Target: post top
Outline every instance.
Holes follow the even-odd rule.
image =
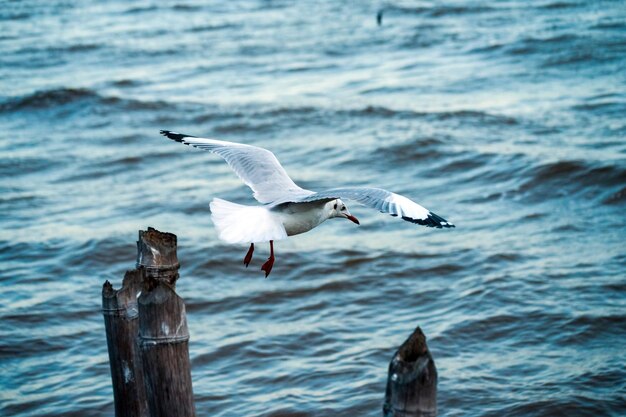
[[[426,342],[426,338],[420,327],[418,326],[411,335],[400,347],[397,354],[400,359],[406,362],[414,362],[421,356],[428,352],[428,348]]]
[[[162,279],[173,285],[178,277],[178,270],[180,266],[177,256],[177,236],[171,233],[161,232],[149,226],[148,229],[139,231],[139,238],[137,242],[137,268],[141,268],[145,269],[147,278]]]

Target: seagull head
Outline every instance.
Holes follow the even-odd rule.
[[[347,219],[357,224],[360,224],[359,220],[355,216],[351,215],[347,207],[341,199],[337,199],[327,203],[330,208],[331,212],[329,218],[338,217]]]

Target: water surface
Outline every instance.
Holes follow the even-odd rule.
[[[134,266],[136,231],[150,226],[177,234],[182,268],[177,292],[187,301],[194,389],[198,416],[380,416],[388,362],[394,351],[418,324],[424,330],[439,370],[439,404],[441,416],[625,415],[626,411],[626,249],[626,10],[620,1],[377,2],[203,1],[80,2],[23,0],[0,6],[0,263],[0,414],[8,416],[109,416],[114,413],[100,299],[104,279],[120,284],[124,271]],[[218,242],[207,203],[215,197],[253,205],[252,195],[218,157],[165,140],[159,128],[259,145],[273,150],[297,183],[313,190],[343,185],[374,185],[405,194],[458,225],[454,230],[425,229],[351,204],[362,226],[333,219],[311,233],[276,243],[277,261],[268,280],[259,269],[269,250],[260,244],[250,269],[241,264],[247,248]],[[376,26],[376,12],[383,6],[383,25]]]

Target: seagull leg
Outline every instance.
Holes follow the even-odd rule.
[[[273,240],[270,240],[270,256],[266,262],[262,265],[261,270],[265,271],[265,277],[267,278],[273,266],[275,258],[274,259]]]
[[[246,267],[247,268],[252,259],[252,257],[254,250],[254,243],[251,243],[250,247],[244,259],[244,263]]]

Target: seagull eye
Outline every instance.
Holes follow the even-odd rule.
[[[344,206],[340,209],[343,211],[347,210],[346,209],[346,207]]]
[[[337,209],[337,205],[338,206],[335,202],[334,207],[334,209]]]

